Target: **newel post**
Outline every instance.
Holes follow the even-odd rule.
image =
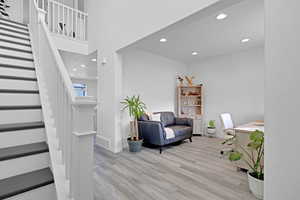
[[[70,179],[71,187],[71,196],[76,200],[93,200],[93,178],[94,156],[94,137],[96,133],[93,129],[94,129],[93,123],[94,109],[97,103],[93,102],[85,102],[83,103],[75,103],[73,106],[72,116],[73,126],[72,140],[71,149],[71,175]]]

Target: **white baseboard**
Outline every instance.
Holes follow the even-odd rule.
[[[104,137],[99,135],[96,135],[96,144],[110,151],[111,151],[111,143],[110,139]]]

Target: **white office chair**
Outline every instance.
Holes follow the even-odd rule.
[[[230,139],[234,137],[235,135],[234,127],[235,127],[230,113],[222,113],[220,116],[222,122],[223,128],[223,130],[225,134],[225,139]],[[234,149],[230,148],[226,148],[226,149],[221,150],[221,152],[219,152],[223,155],[226,152],[230,152]]]

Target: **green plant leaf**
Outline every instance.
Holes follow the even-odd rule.
[[[235,151],[237,152],[233,152],[229,154],[229,160],[232,161],[237,161],[241,159],[243,155],[242,153]]]

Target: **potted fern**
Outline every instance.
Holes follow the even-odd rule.
[[[234,162],[235,161],[243,160],[247,165],[250,169],[248,172],[248,179],[250,191],[259,199],[263,199],[264,183],[264,163],[263,159],[264,155],[264,132],[257,130],[253,132],[252,132],[249,137],[250,141],[248,144],[246,148],[241,146],[238,142],[235,135],[233,138],[224,141],[223,144],[229,143],[233,143],[236,145],[236,149],[239,149],[240,151],[236,150],[232,150],[234,151],[229,153],[229,160]]]
[[[7,0],[0,0],[0,9],[1,17],[4,18],[8,18],[9,16],[9,15],[6,10],[6,9],[10,7],[11,6],[7,5]]]
[[[207,130],[208,135],[210,136],[214,136],[216,134],[216,130],[215,121],[214,120],[210,120],[208,123]]]
[[[130,118],[131,118],[130,125],[130,137],[127,139],[129,147],[129,151],[132,152],[137,152],[141,151],[141,148],[143,140],[141,138],[140,140],[138,129],[138,124],[137,120],[145,113],[146,105],[141,101],[139,96],[134,96],[130,97],[127,97],[120,103],[124,105],[123,110],[128,110]]]

